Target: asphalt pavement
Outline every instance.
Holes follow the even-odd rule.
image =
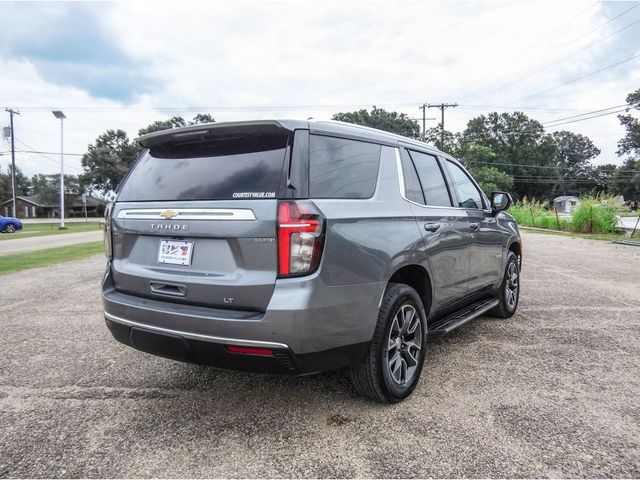
[[[346,377],[339,372],[296,378],[230,372],[180,363],[135,351],[112,340],[101,315],[99,285],[104,263],[103,256],[0,276],[0,477],[532,477],[640,477],[640,248],[543,234],[525,233],[522,293],[519,312],[512,319],[479,318],[440,340],[430,341],[423,377],[412,397],[393,406],[370,403],[355,396]]]

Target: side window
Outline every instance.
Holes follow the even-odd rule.
[[[402,154],[401,159],[405,188],[405,196],[407,199],[420,204],[425,204],[425,202],[421,186],[413,163],[409,156]]]
[[[444,206],[451,207],[452,205],[446,183],[436,157],[416,151],[411,151],[410,154],[419,178],[425,200],[427,205],[436,206]]]
[[[364,199],[372,197],[374,193],[377,181],[380,160],[381,146],[376,144],[326,136],[316,135],[310,135],[309,185],[309,196],[317,198],[331,198]]]
[[[483,207],[482,196],[479,190],[473,183],[466,172],[453,162],[447,160],[448,168],[452,178],[453,184],[459,200],[459,207],[474,209],[482,209]]]

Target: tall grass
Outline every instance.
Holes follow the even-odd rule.
[[[514,217],[519,225],[550,229],[569,230],[570,226],[570,222],[563,218],[556,216],[555,212],[542,202],[525,200],[525,201],[515,204],[509,209],[509,213]]]
[[[601,203],[596,203],[590,199],[583,199],[579,207],[573,212],[572,219],[572,230],[579,233],[612,233],[616,231],[617,216],[614,208],[609,205]]]
[[[612,233],[616,232],[617,215],[613,197],[583,197],[579,207],[573,212],[571,220],[559,216],[548,204],[534,200],[530,201],[525,200],[510,207],[509,212],[515,219],[519,225],[581,233]]]

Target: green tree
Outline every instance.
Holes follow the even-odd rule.
[[[600,151],[588,137],[568,131],[553,132],[552,137],[556,144],[556,150],[554,159],[560,170],[561,176],[561,182],[559,190],[563,195],[570,194],[580,195],[585,191],[587,192],[595,190],[598,184],[594,168],[589,161],[599,155]]]
[[[609,189],[610,184],[613,177],[614,177],[617,170],[617,165],[613,164],[601,164],[593,167],[593,176],[596,184],[594,189],[594,193],[611,193]]]
[[[12,178],[11,174],[13,166],[9,165],[6,173],[2,173],[0,168],[0,197],[1,201],[11,199],[12,195]],[[28,177],[25,176],[19,167],[16,167],[16,195],[29,195],[31,191],[31,183]]]
[[[424,140],[425,142],[433,145],[440,150],[455,156],[457,157],[462,137],[461,135],[445,130],[443,136],[441,133],[441,129],[438,127],[433,127],[426,130]],[[444,143],[442,140],[444,136]]]
[[[10,177],[2,171],[2,167],[0,165],[0,204],[11,197]]]
[[[11,198],[12,194],[11,177],[8,169],[6,173],[2,171],[2,169],[0,166],[0,202],[3,202]]]
[[[531,119],[521,112],[507,113],[492,112],[486,116],[482,115],[469,121],[462,135],[460,149],[464,150],[464,143],[472,142],[489,148],[495,155],[491,160],[485,161],[485,165],[492,166],[512,177],[514,182],[513,192],[517,197],[540,198],[548,198],[553,195],[560,181],[560,172],[554,160],[557,147],[553,137],[545,133],[543,126],[535,120]]]
[[[609,187],[609,193],[617,195],[623,195],[626,200],[640,200],[640,158],[636,157],[632,157],[625,160],[624,164],[616,169],[610,180]]]
[[[489,147],[478,144],[474,142],[461,143],[456,153],[457,157],[466,167],[479,184],[485,193],[489,194],[494,191],[511,191],[513,187],[513,178],[499,167],[489,166],[495,159],[496,155]]]
[[[31,177],[32,190],[32,194],[37,196],[40,202],[47,204],[56,204],[59,197],[59,176],[51,174],[36,174]]]
[[[483,166],[481,167],[472,167],[469,171],[480,186],[487,195],[495,191],[504,191],[511,192],[513,185],[513,179],[511,176],[495,167],[487,166]]]
[[[192,125],[210,123],[214,123],[215,119],[209,114],[196,114],[192,120],[187,122],[182,116],[174,116],[167,120],[156,121],[146,127],[139,130],[138,133],[141,136],[153,132]]]
[[[142,147],[130,139],[125,131],[119,130],[108,130],[97,138],[94,142],[88,146],[88,150],[82,159],[82,165],[84,169],[84,173],[79,181],[83,186],[96,190],[106,195],[115,191],[120,182],[142,150]],[[209,114],[197,114],[191,121],[187,122],[181,117],[176,116],[166,120],[156,121],[146,127],[139,130],[137,134],[142,135],[162,130],[204,123],[211,123],[216,120]]]
[[[198,114],[194,116],[193,120],[189,122],[189,125],[203,124],[210,123],[215,123],[215,120],[213,116],[209,114]]]
[[[176,128],[183,127],[187,125],[187,124],[183,117],[179,116],[174,116],[167,120],[162,120],[156,121],[144,128],[142,128],[138,131],[138,135],[140,136],[144,135],[158,131]]]
[[[370,112],[364,109],[358,111],[338,113],[332,116],[333,120],[360,125],[366,126],[394,133],[412,138],[418,138],[420,134],[420,128],[418,122],[404,113],[392,112],[374,106]]]
[[[640,120],[629,114],[618,116],[621,124],[626,128],[626,136],[618,142],[618,155],[620,156],[631,153],[640,154]],[[630,108],[640,110],[640,88],[627,96],[626,101]]]
[[[38,197],[40,203],[52,205],[57,205],[59,201],[60,189],[60,176],[56,174],[38,174],[31,177],[32,194]],[[65,214],[70,210],[71,206],[83,193],[87,193],[82,177],[78,175],[69,175],[65,174]]]
[[[95,142],[88,146],[88,151],[82,158],[81,162],[84,169],[84,177],[87,183],[93,188],[106,194],[115,190],[121,180],[135,160],[141,149],[136,143],[131,141],[124,130],[107,130],[104,134],[100,135]]]

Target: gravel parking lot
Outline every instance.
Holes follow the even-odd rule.
[[[236,373],[195,366],[146,355],[118,344],[108,333],[101,315],[99,283],[104,261],[100,256],[77,262],[2,276],[0,282],[0,477],[192,477],[290,477],[427,477],[640,477],[640,248],[555,236],[525,233],[525,258],[519,314],[508,320],[480,318],[446,337],[431,342],[423,377],[413,396],[398,406],[374,405],[355,396],[345,375],[334,373],[298,378]]]

